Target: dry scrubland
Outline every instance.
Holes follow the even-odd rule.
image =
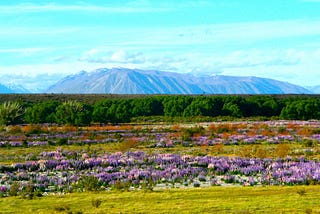
[[[320,141],[320,121],[268,121],[266,122],[228,122],[185,124],[123,125],[113,126],[96,126],[84,127],[41,125],[7,126],[1,127],[0,152],[0,213],[191,213],[257,213],[261,212],[272,213],[319,213],[320,177],[319,145]]]

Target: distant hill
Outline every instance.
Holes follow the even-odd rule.
[[[190,74],[186,74],[149,70],[143,70],[119,68],[111,69],[99,69],[92,72],[87,72],[83,71],[75,75],[68,76],[62,79],[47,89],[46,93],[79,93],[87,94],[91,93],[132,94],[213,94],[308,94],[313,93],[302,87],[285,82],[270,79],[254,77],[246,77],[224,76],[219,75],[215,76],[204,76],[198,77]]]
[[[5,86],[11,90],[14,92],[12,93],[21,93],[19,94],[24,93],[31,93],[31,91],[30,91],[22,86],[23,85],[19,85],[10,83],[11,84],[6,84]]]
[[[15,91],[2,84],[0,84],[0,93],[3,94],[10,94],[15,93]]]
[[[23,86],[10,83],[8,84],[0,84],[0,93],[3,94],[21,94],[26,93],[24,94],[31,93],[30,91],[23,87]]]

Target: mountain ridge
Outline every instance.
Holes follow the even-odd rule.
[[[50,87],[44,92],[49,93],[60,93],[99,94],[103,93],[118,94],[205,94],[292,94],[311,94],[312,92],[300,86],[294,85],[289,83],[271,79],[251,76],[242,77],[218,75],[210,76],[195,76],[191,74],[187,74],[170,72],[153,70],[147,70],[120,68],[114,68],[110,69],[102,68],[90,72],[82,71],[74,75],[70,75],[62,79]]]

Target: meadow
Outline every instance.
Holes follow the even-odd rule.
[[[0,142],[0,213],[164,213],[210,213],[214,212],[229,213],[257,213],[261,212],[274,213],[320,213],[319,201],[320,165],[319,157],[320,129],[320,121],[278,121],[254,121],[191,123],[126,124],[118,125],[94,125],[83,127],[47,124],[37,125],[14,125],[1,127]]]

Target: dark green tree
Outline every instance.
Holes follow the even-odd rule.
[[[132,106],[130,100],[124,99],[126,100],[118,100],[118,102],[112,106],[111,105],[110,112],[111,113],[115,115],[113,123],[130,122],[130,120],[132,116]],[[112,108],[113,107],[115,108]]]
[[[224,104],[222,109],[223,115],[228,116],[236,117],[239,118],[243,116],[242,112],[239,107],[236,103],[229,102]]]
[[[281,110],[278,103],[276,99],[271,96],[260,96],[254,95],[256,96],[250,96],[246,98],[245,99],[242,110],[244,116],[264,116],[266,117],[277,116],[279,115]]]
[[[179,116],[183,116],[183,113],[186,107],[192,102],[193,98],[189,96],[167,96],[169,97],[165,97],[163,101],[164,111],[164,115],[167,116],[174,117]]]
[[[114,115],[110,114],[110,110],[109,109],[113,104],[114,103],[113,100],[107,99],[96,103],[94,106],[94,108],[92,116],[94,122],[105,123],[109,123],[113,121],[114,119]]]
[[[56,117],[55,115],[56,109],[59,104],[57,101],[47,101],[45,102],[37,103],[32,106],[28,108],[27,108],[25,116],[25,121],[28,123],[38,124],[43,123],[55,123],[56,121]]]
[[[221,99],[214,98],[212,97],[200,96],[194,98],[191,104],[186,107],[183,113],[183,116],[211,116],[211,117],[220,115],[221,113],[222,107],[223,105]]]
[[[139,98],[133,99],[131,100],[132,112],[132,117],[145,116],[152,116],[163,115],[163,107],[164,109],[162,102],[154,97],[148,97],[146,98]]]
[[[280,117],[284,119],[294,119],[303,120],[316,119],[320,119],[320,100],[318,99],[308,99],[306,100],[297,100],[287,104],[282,110],[280,116]]]

